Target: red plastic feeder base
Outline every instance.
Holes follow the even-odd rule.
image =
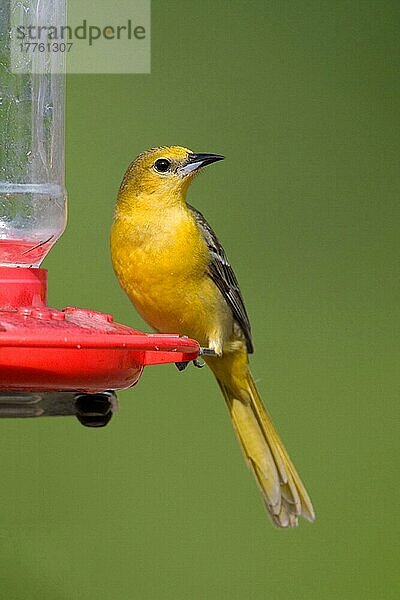
[[[0,267],[0,394],[11,392],[27,392],[53,392],[64,391],[91,394],[130,387],[138,382],[144,366],[165,363],[186,362],[196,359],[201,349],[196,341],[176,335],[147,334],[114,322],[112,316],[95,311],[70,307],[60,310],[48,307],[46,299],[47,271],[43,269]]]

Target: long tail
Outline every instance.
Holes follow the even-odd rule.
[[[304,486],[262,402],[246,362],[243,361],[243,354],[234,352],[231,356],[207,360],[216,377],[227,404],[238,439],[251,468],[261,489],[266,506],[273,522],[277,527],[297,527],[299,515],[312,522],[315,517],[313,506]]]

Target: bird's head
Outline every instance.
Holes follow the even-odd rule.
[[[165,146],[152,149],[139,155],[131,164],[126,172],[120,188],[120,197],[147,197],[156,195],[171,199],[176,198],[184,198],[188,187],[195,174],[203,167],[224,158],[223,156],[217,154],[195,153],[186,148],[178,146]]]

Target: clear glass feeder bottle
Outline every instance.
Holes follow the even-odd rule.
[[[22,23],[26,26],[42,23],[63,23],[65,18],[65,7],[63,1],[42,2],[38,0],[2,0],[0,4],[0,266],[39,266],[45,256],[64,230],[66,223],[66,195],[64,181],[64,84],[63,68],[60,64],[64,57],[45,52],[31,54],[22,52],[16,56],[16,46],[12,47],[13,23]]]

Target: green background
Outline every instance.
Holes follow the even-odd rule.
[[[173,366],[149,367],[136,388],[120,393],[120,412],[105,430],[86,430],[71,418],[1,422],[0,551],[0,596],[8,600],[165,599],[396,599],[398,491],[396,487],[398,380],[397,274],[399,77],[398,1],[173,1],[152,3],[152,75],[69,76],[67,103],[67,182],[69,193],[69,226],[44,263],[49,272],[49,300],[53,306],[77,305],[112,313],[119,322],[146,329],[115,281],[109,257],[108,238],[116,192],[125,168],[137,153],[156,144],[180,144],[200,152],[223,153],[228,159],[206,170],[190,190],[190,202],[205,213],[222,241],[239,278],[253,326],[256,351],[251,364],[265,400],[314,501],[318,520],[312,525],[302,521],[297,530],[274,530],[266,517],[257,487],[244,463],[216,385],[208,372],[191,368],[180,374]]]

